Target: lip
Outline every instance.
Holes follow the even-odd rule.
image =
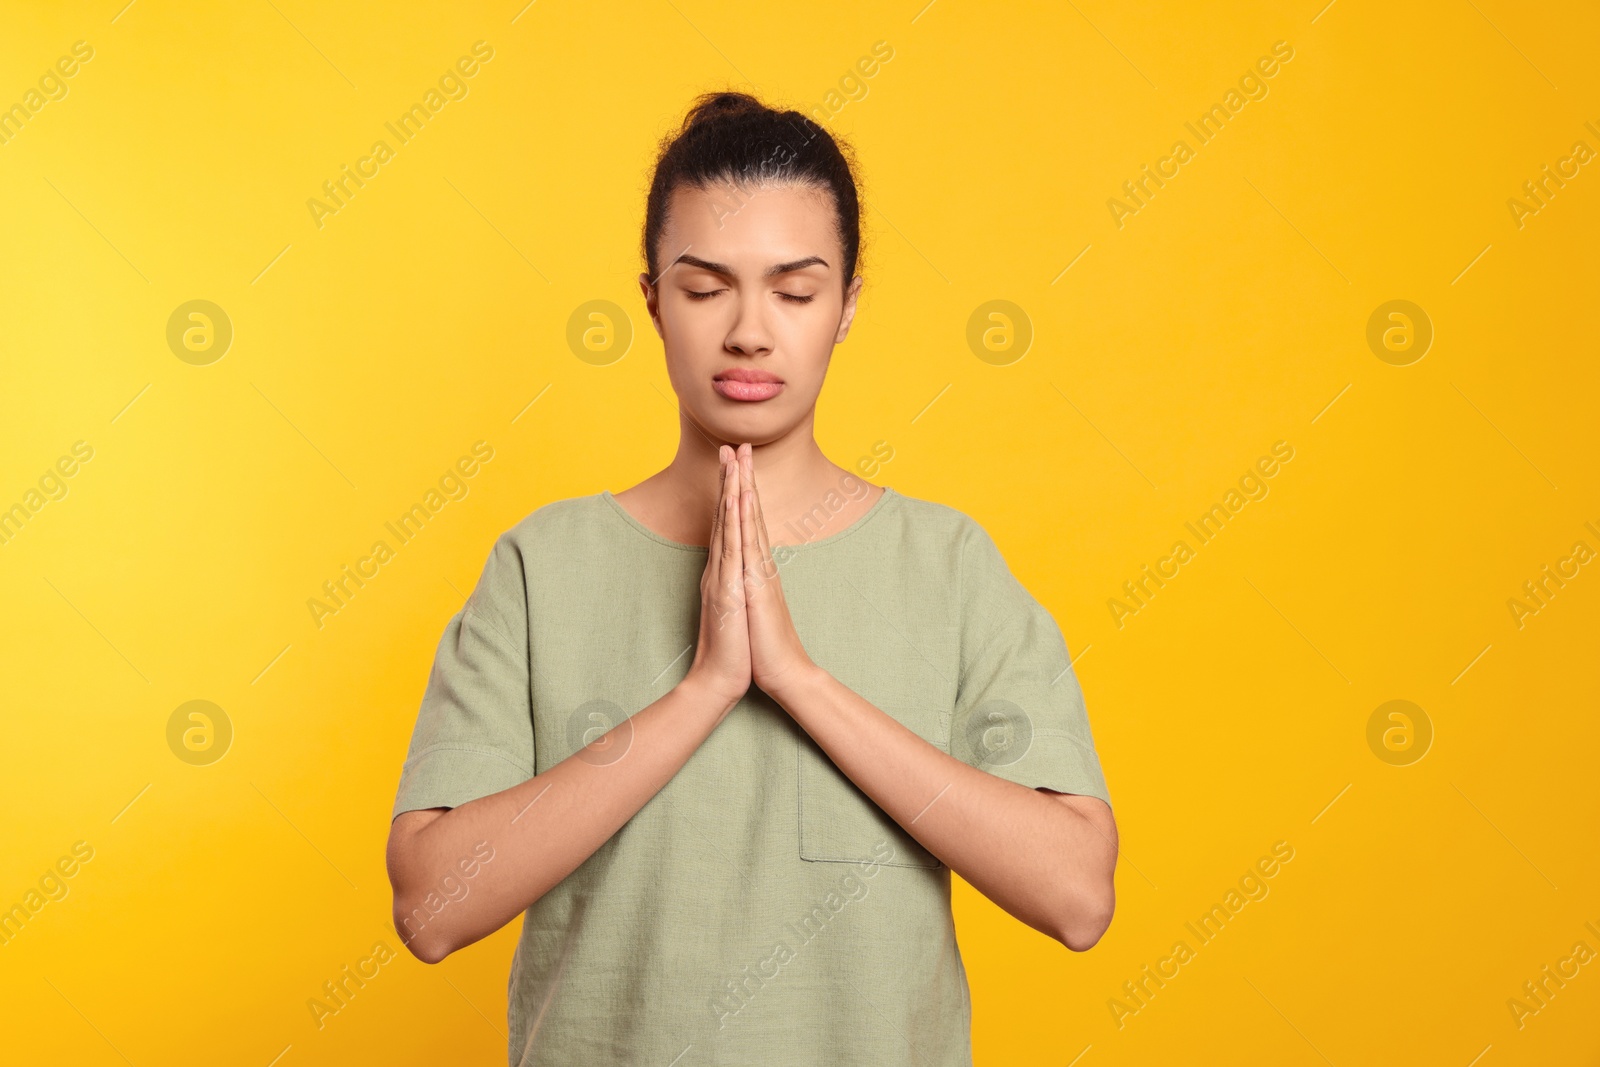
[[[722,397],[741,402],[759,402],[777,395],[784,388],[784,381],[771,373],[751,368],[733,368],[716,374],[713,380],[713,387]]]

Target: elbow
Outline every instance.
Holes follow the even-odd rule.
[[[393,925],[402,943],[415,958],[427,964],[437,964],[451,954],[457,946],[450,943],[436,924],[427,923],[422,919],[428,914],[423,908],[409,909],[397,895],[393,913]]]
[[[452,950],[448,945],[432,940],[422,940],[415,939],[406,943],[407,947],[416,958],[426,964],[437,964],[451,954]]]
[[[1064,923],[1060,924],[1056,939],[1072,951],[1081,952],[1087,951],[1099,941],[1109,927],[1115,910],[1114,894],[1109,889],[1090,899],[1078,900]]]

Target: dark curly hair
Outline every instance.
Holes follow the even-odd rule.
[[[651,282],[659,278],[659,244],[671,193],[679,184],[702,189],[729,181],[742,188],[765,181],[795,182],[830,191],[835,208],[837,230],[844,253],[843,287],[847,288],[856,274],[861,255],[860,206],[857,193],[856,167],[850,148],[799,111],[771,109],[755,97],[741,92],[723,91],[703,94],[694,101],[677,130],[661,140],[647,201],[642,248]]]

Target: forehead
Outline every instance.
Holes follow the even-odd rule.
[[[789,182],[744,184],[720,183],[701,188],[681,185],[673,190],[662,232],[661,254],[666,261],[690,248],[698,258],[761,271],[774,262],[787,261],[813,254],[822,255],[837,267],[841,249],[832,197],[826,189]]]

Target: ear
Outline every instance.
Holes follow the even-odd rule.
[[[657,334],[664,339],[664,334],[659,315],[659,289],[650,284],[648,272],[642,272],[637,278],[646,303],[647,310]]]
[[[857,275],[852,281],[846,291],[838,330],[836,331],[835,344],[843,342],[849,331],[857,306],[859,294],[864,284],[863,276]]]

